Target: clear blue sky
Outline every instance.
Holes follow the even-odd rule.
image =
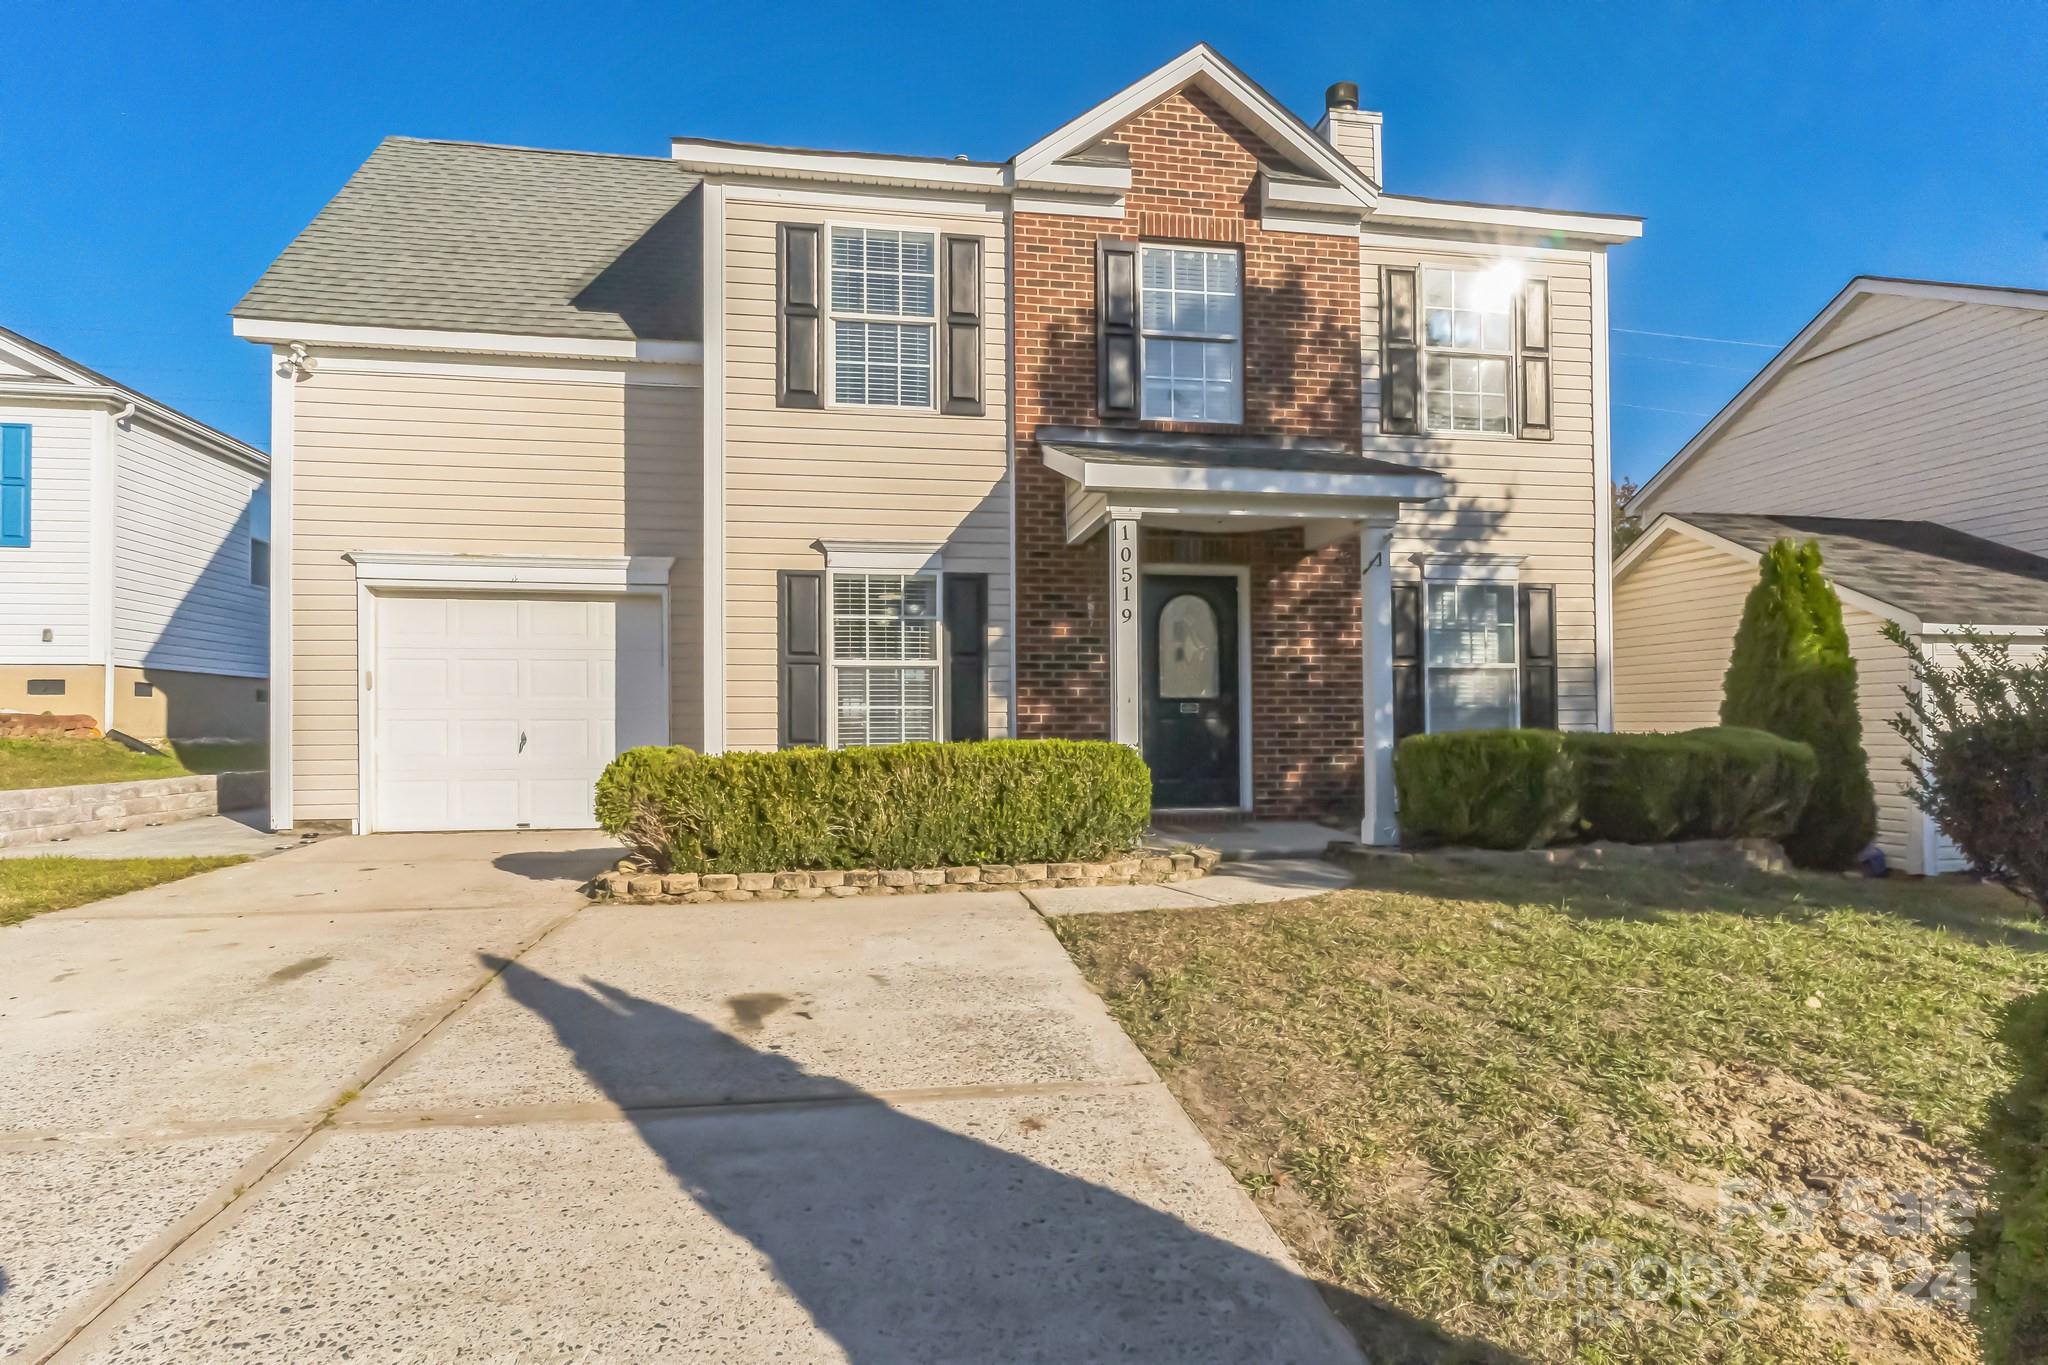
[[[227,309],[387,133],[662,155],[671,134],[1000,159],[1196,41],[1206,39],[1312,122],[1327,83],[1350,78],[1386,117],[1388,188],[1401,193],[1634,213],[1647,217],[1645,238],[1612,256],[1616,470],[1646,477],[1771,354],[1724,341],[1782,343],[1857,272],[2048,287],[2048,13],[2037,0],[1987,4],[1199,4],[989,5],[965,11],[986,26],[959,34],[918,7],[549,3],[213,3],[104,5],[69,1],[8,7],[0,154],[0,321],[256,444],[268,444],[267,373],[257,350],[230,337]]]

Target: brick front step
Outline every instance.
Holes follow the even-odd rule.
[[[1207,874],[1220,860],[1218,851],[1197,846],[1168,849],[1147,848],[1118,859],[1084,862],[979,865],[920,869],[793,870],[736,874],[658,873],[629,859],[595,879],[586,890],[592,899],[639,904],[734,902],[912,894],[943,891],[1007,891],[1120,884],[1152,884],[1184,881]]]

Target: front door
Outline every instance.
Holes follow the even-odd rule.
[[[1241,801],[1239,728],[1238,583],[1237,578],[1150,574],[1144,581],[1142,646],[1144,755],[1153,774],[1155,807],[1238,807]]]

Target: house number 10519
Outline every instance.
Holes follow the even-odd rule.
[[[1133,620],[1135,612],[1133,597],[1135,579],[1135,548],[1132,542],[1132,523],[1120,521],[1116,526],[1118,538],[1117,556],[1118,562],[1120,602],[1120,621],[1127,622]]]

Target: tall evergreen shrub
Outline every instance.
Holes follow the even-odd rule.
[[[1839,598],[1823,576],[1818,545],[1778,541],[1763,555],[1759,580],[1748,596],[1724,684],[1721,724],[1762,729],[1811,746],[1819,767],[1807,808],[1785,842],[1787,854],[1801,866],[1828,870],[1849,865],[1872,840],[1876,825],[1875,798],[1862,741],[1855,664],[1848,645]]]

